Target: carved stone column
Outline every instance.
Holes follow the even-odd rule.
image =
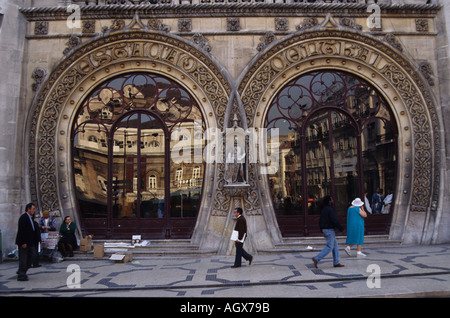
[[[244,206],[244,197],[249,189],[250,185],[246,183],[238,183],[234,184],[228,184],[224,185],[224,189],[230,196],[231,200],[229,212],[228,214],[221,246],[219,252],[221,254],[232,255],[234,252],[234,242],[230,240],[231,234],[234,228],[235,224],[234,213],[233,214],[235,208]],[[251,253],[257,252],[251,238],[250,232],[245,242],[244,248]],[[243,215],[246,216],[245,210]]]

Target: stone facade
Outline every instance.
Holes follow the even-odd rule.
[[[3,239],[3,253],[13,249],[17,218],[28,201],[37,202],[38,210],[49,209],[61,217],[67,214],[78,220],[73,179],[70,133],[76,111],[89,93],[110,76],[139,71],[153,72],[182,81],[184,86],[200,103],[207,128],[231,129],[235,118],[241,128],[264,128],[265,113],[274,95],[287,83],[303,72],[327,69],[347,71],[365,80],[380,91],[391,107],[399,130],[396,202],[389,233],[389,239],[416,244],[436,244],[450,241],[448,204],[450,200],[448,185],[449,142],[447,129],[450,119],[448,114],[450,85],[448,59],[450,6],[445,1],[405,0],[379,1],[373,12],[366,10],[374,1],[219,1],[215,0],[119,1],[100,0],[88,1],[38,1],[2,0],[0,4],[0,50],[4,58],[0,61],[4,76],[0,84],[1,107],[5,115],[1,119],[0,222]],[[271,248],[284,240],[278,228],[267,179],[259,173],[258,164],[248,164],[248,187],[241,191],[230,192],[226,185],[224,163],[206,164],[202,199],[191,241],[202,248],[225,253],[230,249],[229,237],[232,227],[232,208],[242,204],[248,216],[251,249]],[[367,23],[378,9],[380,14],[378,23]],[[82,23],[76,25],[78,12]]]

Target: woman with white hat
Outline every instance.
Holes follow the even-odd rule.
[[[348,208],[347,215],[347,235],[346,244],[349,245],[345,248],[345,252],[350,256],[351,256],[350,250],[353,245],[357,245],[357,257],[365,257],[366,255],[362,253],[362,246],[364,243],[364,218],[368,217],[364,209],[364,202],[360,198],[356,198],[356,199],[352,201],[352,205]]]

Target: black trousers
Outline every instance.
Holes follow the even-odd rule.
[[[30,245],[28,244],[26,248],[22,248],[22,246],[18,246],[19,256],[19,261],[18,278],[27,278],[27,274],[26,276],[27,271],[31,266],[37,256],[37,249],[35,245]]]
[[[235,267],[239,267],[241,266],[241,262],[242,256],[245,260],[250,261],[248,260],[252,259],[252,255],[251,255],[244,250],[243,245],[245,243],[243,243],[236,241],[235,240],[236,254],[234,266]]]
[[[66,242],[60,241],[59,240],[58,247],[58,248],[62,256],[65,257],[67,256],[72,257],[73,255],[73,248],[71,244]]]

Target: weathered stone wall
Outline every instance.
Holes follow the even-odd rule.
[[[26,136],[23,129],[26,118],[26,104],[25,99],[26,89],[22,87],[21,76],[23,69],[26,21],[23,15],[19,12],[19,8],[25,5],[26,1],[16,0],[0,0],[0,69],[3,77],[0,83],[0,111],[2,115],[0,119],[0,229],[2,233],[2,243],[3,253],[11,250],[15,247],[14,242],[16,231],[17,221],[25,206],[27,197],[25,184],[26,174],[23,163],[25,157],[23,140]]]
[[[441,208],[437,217],[436,231],[433,237],[433,242],[438,243],[444,243],[450,241],[450,215],[449,211],[450,201],[450,187],[446,186],[449,182],[450,178],[450,134],[448,130],[450,126],[450,71],[449,58],[450,50],[449,46],[450,40],[450,2],[441,0],[439,2],[443,7],[439,14],[437,22],[436,57],[437,69],[436,78],[436,82],[439,87],[439,93],[437,96],[440,104],[442,117],[442,133],[444,137],[442,155],[444,159],[444,164],[442,168],[442,178],[443,180]]]

